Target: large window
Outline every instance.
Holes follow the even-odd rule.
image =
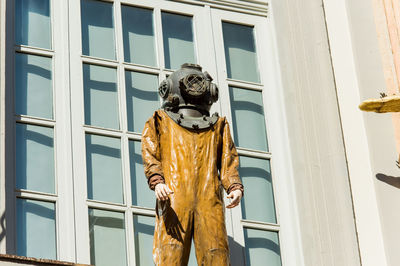
[[[57,205],[58,193],[56,185],[57,181],[57,173],[55,155],[55,144],[57,123],[54,104],[54,92],[57,88],[54,76],[54,57],[55,53],[53,41],[52,26],[52,3],[48,0],[17,0],[14,7],[15,11],[14,54],[13,52],[14,64],[13,96],[14,102],[13,109],[8,117],[14,121],[13,128],[15,138],[14,153],[15,166],[13,171],[15,178],[13,184],[15,215],[15,253],[24,256],[40,257],[57,259],[56,213],[58,209]]]
[[[220,100],[212,108],[228,118],[240,157],[240,173],[245,189],[245,195],[240,206],[225,212],[233,265],[262,265],[266,261],[271,265],[281,265],[280,223],[275,196],[274,150],[270,146],[270,131],[275,129],[268,123],[269,114],[266,102],[270,89],[268,81],[275,78],[263,63],[268,59],[264,50],[269,48],[266,32],[270,27],[266,17],[218,9],[214,7],[159,0],[71,0],[67,1],[43,0],[16,0],[14,10],[15,23],[13,97],[14,101],[12,115],[15,144],[13,148],[13,203],[15,224],[13,242],[15,246],[13,253],[20,255],[104,265],[152,265],[152,244],[155,216],[154,208],[155,200],[154,193],[149,190],[144,176],[141,155],[141,132],[145,122],[161,104],[157,85],[183,63],[198,63],[213,76],[220,89]],[[196,265],[193,244],[189,265]]]
[[[259,265],[264,261],[270,265],[281,265],[281,258],[279,236],[280,228],[276,210],[274,192],[274,183],[275,175],[271,167],[273,158],[268,139],[268,130],[273,130],[267,122],[268,114],[265,104],[265,100],[272,88],[268,87],[268,79],[272,78],[266,69],[266,60],[262,51],[268,46],[266,30],[267,29],[266,20],[242,14],[235,15],[234,21],[230,12],[212,10],[213,24],[217,53],[217,64],[219,68],[219,83],[222,88],[221,106],[224,113],[231,121],[234,140],[240,157],[240,163],[239,172],[246,191],[241,203],[241,209],[232,209],[234,240],[244,246],[244,255],[242,264],[251,265]]]
[[[78,187],[75,199],[77,206],[77,224],[83,228],[82,235],[77,236],[79,248],[78,260],[98,265],[108,265],[112,262],[122,265],[152,265],[152,244],[155,216],[155,194],[149,190],[144,175],[141,157],[141,133],[145,122],[161,104],[158,94],[158,85],[166,76],[186,62],[199,63],[199,46],[196,42],[199,34],[201,8],[162,1],[137,5],[139,1],[110,1],[82,0],[76,2],[74,6],[80,15],[80,23],[76,23],[77,30],[72,38],[75,45],[73,49],[72,75],[77,78],[72,81],[72,101],[73,142],[75,175],[74,180]]]

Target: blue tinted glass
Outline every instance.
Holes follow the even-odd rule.
[[[181,15],[164,12],[162,12],[163,44],[164,42],[165,67],[169,69],[179,69],[182,64],[187,63],[196,63],[194,48],[193,34],[192,17]]]
[[[17,188],[50,193],[55,193],[55,177],[54,156],[54,152],[53,129],[52,128],[16,123],[16,184]]]
[[[124,57],[126,62],[130,62],[138,64],[155,66],[156,64],[155,41],[153,25],[153,11],[147,9],[121,5],[123,34],[124,48]]]
[[[143,131],[144,125],[147,120],[160,106],[158,94],[158,79],[157,75],[148,74],[136,72],[127,71],[125,72],[126,82],[127,113],[128,119],[128,130],[141,133]]]
[[[276,223],[275,207],[271,174],[270,163],[268,160],[241,156],[240,161],[239,173],[244,186],[249,193],[245,193],[241,203],[243,217],[244,219],[272,223]]]
[[[53,101],[52,78],[52,62],[51,58],[44,57],[40,56],[17,53],[15,55],[15,110],[16,114],[26,115],[50,119],[53,119]]]
[[[246,265],[250,266],[253,265],[281,266],[281,260],[280,247],[279,242],[278,233],[274,232],[265,231],[245,228],[244,231],[245,241],[245,245]]]
[[[94,65],[83,64],[84,92],[85,124],[107,128],[119,129],[119,111],[118,104],[117,81],[117,73],[116,69]]]
[[[51,49],[51,30],[50,7],[50,0],[15,0],[15,38],[16,44],[20,44],[49,49]]]
[[[155,225],[155,217],[142,216],[134,215],[134,225],[135,243],[135,247],[136,265],[154,265],[153,260],[152,252],[153,242],[154,229]]]
[[[113,7],[112,3],[102,2],[104,1],[86,0],[82,0],[81,5],[82,36],[82,53],[85,55],[109,59],[115,59],[114,25],[113,16]]]
[[[190,253],[189,257],[188,266],[196,266],[198,265],[197,262],[196,258],[195,253],[194,241],[192,240]]]
[[[56,259],[56,232],[55,209],[55,203],[44,202],[33,200],[21,199],[17,199],[17,255],[31,257],[51,259]]]
[[[233,123],[234,139],[237,146],[244,148],[254,149],[255,150],[268,151],[268,147],[264,111],[262,98],[262,94],[260,91],[256,91],[232,87],[229,87],[231,106],[232,117]]]
[[[87,175],[87,182],[88,198],[96,200],[114,202],[119,203],[123,203],[123,191],[122,170],[120,144],[120,139],[95,135],[86,134],[86,153]]]
[[[228,78],[256,82],[260,82],[258,68],[255,45],[254,38],[253,27],[223,22],[222,24],[225,53],[227,72]]]
[[[93,209],[89,209],[89,225],[90,247],[90,252],[91,264],[98,266],[122,266],[127,265],[126,253],[125,224],[124,214],[116,212]]]
[[[132,204],[138,206],[153,208],[155,207],[155,199],[154,192],[149,189],[146,178],[144,174],[143,164],[141,154],[141,142],[135,141],[129,141],[130,166],[131,179],[132,193]]]

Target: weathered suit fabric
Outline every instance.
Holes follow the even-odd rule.
[[[163,110],[159,110],[146,122],[142,136],[142,154],[145,172],[148,179],[157,174],[164,177],[166,185],[175,192],[170,195],[170,200],[165,203],[157,203],[157,213],[153,247],[153,258],[156,265],[186,265],[189,257],[192,235],[194,239],[197,260],[199,265],[229,265],[229,251],[224,218],[224,204],[221,186],[226,190],[234,184],[241,184],[238,172],[239,161],[235,146],[230,135],[229,126],[225,118],[221,118],[209,129],[201,131],[191,131],[176,124]]]

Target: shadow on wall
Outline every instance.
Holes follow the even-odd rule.
[[[400,177],[387,176],[387,175],[380,173],[376,174],[376,176],[377,179],[390,185],[400,189]]]
[[[231,266],[240,266],[244,265],[244,248],[241,244],[237,242],[230,236],[228,236],[229,247],[230,251],[230,258]]]
[[[3,240],[6,234],[5,221],[5,213],[3,213],[0,218],[0,243]]]

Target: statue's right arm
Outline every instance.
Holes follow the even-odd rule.
[[[149,187],[150,189],[155,191],[155,195],[158,200],[163,201],[168,200],[168,195],[174,192],[170,189],[169,189],[165,182],[163,175],[162,165],[160,153],[159,140],[159,133],[157,129],[157,116],[155,113],[146,123],[142,135],[142,156],[145,174],[147,178]]]
[[[156,126],[157,124],[157,116],[155,113],[145,124],[144,129],[142,135],[142,157],[145,175],[147,179],[150,189],[154,190],[156,185],[161,183],[165,183],[164,178],[161,159],[159,143],[159,133]]]

